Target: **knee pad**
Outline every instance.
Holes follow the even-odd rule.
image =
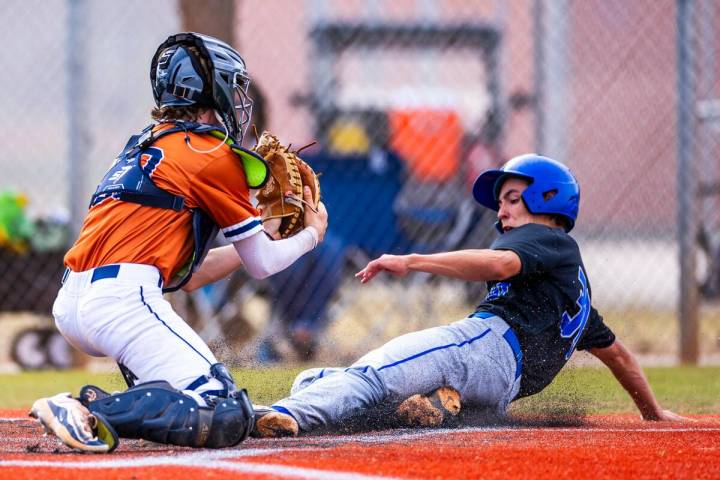
[[[214,406],[212,422],[208,437],[204,446],[210,448],[220,448],[237,445],[248,437],[254,426],[254,409],[248,397],[245,388],[232,393],[228,398],[216,398],[214,401]]]
[[[235,445],[245,439],[252,428],[253,420],[252,407],[243,389],[232,397],[218,398],[214,405],[209,407],[201,406],[191,397],[173,388],[165,380],[140,384],[124,392],[91,402],[87,405],[91,412],[100,414],[117,432],[120,437],[129,438],[140,438],[159,443],[183,446],[218,448]]]

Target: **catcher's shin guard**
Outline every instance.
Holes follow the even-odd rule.
[[[245,389],[235,391],[227,398],[216,398],[212,427],[207,441],[205,447],[214,448],[221,448],[229,446],[233,446],[245,440],[250,434],[254,425],[254,413],[252,404],[249,399]]]
[[[247,438],[254,422],[252,406],[243,389],[226,398],[218,398],[212,407],[199,406],[195,399],[173,388],[165,380],[140,384],[124,392],[90,402],[87,407],[94,414],[99,414],[114,427],[120,437],[131,438],[140,438],[159,443],[195,447],[218,448],[233,446]]]

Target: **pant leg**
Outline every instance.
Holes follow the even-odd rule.
[[[92,354],[107,356],[124,365],[138,378],[138,383],[156,380],[164,380],[181,391],[191,386],[198,393],[224,390],[222,383],[213,378],[208,378],[210,366],[218,361],[201,338],[173,311],[171,306],[162,296],[161,289],[156,284],[130,285],[110,279],[88,285],[76,295],[74,322],[55,321],[66,324],[61,333],[71,332],[72,343],[81,345],[82,349]]]
[[[397,402],[417,393],[428,393],[442,386],[450,386],[459,391],[464,404],[488,407],[504,407],[514,385],[514,355],[504,339],[481,319],[467,318],[447,326],[437,327],[400,336],[361,358],[348,369],[319,378],[289,397],[278,402],[274,406],[289,412],[298,422],[301,429],[306,430],[338,423],[365,410],[386,402]]]
[[[310,368],[299,373],[296,377],[290,389],[290,394],[292,395],[305,388],[318,379],[339,372],[343,372],[346,368],[336,367],[326,367],[324,368]]]
[[[59,292],[53,305],[52,312],[57,329],[72,346],[89,355],[96,357],[103,357],[105,354],[93,347],[90,343],[86,341],[84,332],[80,328],[77,318],[77,305],[81,295],[77,292],[66,287],[62,287]]]

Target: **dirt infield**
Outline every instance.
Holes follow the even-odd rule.
[[[0,479],[78,478],[78,471],[100,470],[104,480],[125,479],[196,478],[220,479],[237,478],[309,478],[332,479],[423,478],[523,478],[534,477],[557,478],[720,478],[720,416],[696,417],[697,422],[680,424],[643,422],[627,415],[595,416],[569,427],[537,427],[538,419],[523,419],[510,426],[423,430],[396,430],[347,435],[307,436],[293,439],[271,440],[250,439],[237,448],[218,450],[193,450],[125,440],[114,454],[108,455],[75,454],[42,433],[42,429],[22,411],[0,411]]]

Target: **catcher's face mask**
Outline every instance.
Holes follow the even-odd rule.
[[[234,106],[235,120],[240,131],[238,140],[241,141],[248,127],[252,115],[253,101],[248,94],[248,90],[250,83],[250,79],[243,72],[236,72],[233,76],[233,102]]]

